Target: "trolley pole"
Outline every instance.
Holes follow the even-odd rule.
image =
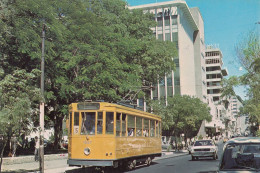
[[[40,142],[39,155],[40,156],[39,161],[39,171],[42,173],[44,173],[44,147],[43,140],[44,142],[43,136],[44,138],[44,104],[45,100],[44,99],[44,57],[45,41],[45,37],[46,27],[45,23],[43,23],[42,34],[42,50],[41,67],[41,91],[42,99],[43,99],[40,104],[40,139],[39,137]]]

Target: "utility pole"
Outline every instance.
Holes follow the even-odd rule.
[[[44,173],[44,139],[44,101],[45,103],[44,94],[44,55],[45,43],[45,39],[46,25],[44,21],[42,31],[42,50],[41,67],[41,91],[42,99],[43,99],[40,104],[40,139],[40,144],[39,153],[40,157],[39,162],[39,169],[41,173]]]

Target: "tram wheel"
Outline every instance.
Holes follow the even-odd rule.
[[[150,166],[152,161],[150,157],[147,157],[146,161],[145,162],[146,165],[149,166]]]
[[[127,168],[128,170],[132,170],[135,169],[136,165],[136,160],[130,160],[129,162],[128,160]]]

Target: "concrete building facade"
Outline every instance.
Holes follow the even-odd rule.
[[[215,45],[208,45],[207,44],[205,53],[206,57],[206,62],[205,60],[206,66],[206,72],[207,90],[207,94],[211,96],[212,96],[213,100],[217,105],[221,100],[220,95],[221,97],[221,91],[222,85],[221,87],[221,82],[224,76],[227,76],[228,74],[227,70],[222,68],[223,64],[222,55],[222,53],[219,48]]]
[[[169,41],[174,42],[178,51],[178,56],[173,58],[176,65],[176,70],[171,72],[171,74],[165,77],[164,81],[158,81],[158,84],[154,86],[154,89],[151,93],[151,99],[158,99],[165,98],[167,102],[167,97],[177,94],[184,95],[196,96],[206,103],[206,88],[204,50],[204,25],[203,20],[198,8],[189,9],[185,1],[168,1],[170,2],[165,2],[129,7],[129,9],[142,9],[146,13],[148,12],[154,14],[157,26],[152,29],[157,39],[164,41]]]

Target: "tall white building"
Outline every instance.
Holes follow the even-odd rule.
[[[239,116],[240,108],[244,106],[243,105],[236,96],[232,96],[230,100],[231,108],[231,112],[233,119],[235,122],[234,121],[235,127],[234,132],[237,134],[243,134],[245,131],[248,125],[247,126],[246,120],[246,116]]]
[[[170,2],[165,2],[129,7],[129,9],[143,9],[144,13],[148,12],[154,14],[157,26],[152,29],[157,39],[165,41],[171,41],[175,43],[178,51],[178,57],[175,57],[174,61],[176,65],[176,70],[174,71],[162,81],[158,81],[158,82],[151,94],[151,99],[158,99],[165,98],[167,102],[167,97],[177,94],[195,96],[206,102],[206,77],[205,73],[204,36],[204,25],[203,20],[198,8],[189,9],[185,1],[168,1]]]
[[[227,70],[222,68],[223,64],[223,62],[222,57],[223,59],[222,53],[219,48],[215,45],[210,45],[206,46],[206,53],[205,51],[206,59],[206,69],[207,89],[207,94],[213,97],[213,100],[217,105],[220,100],[221,100],[220,95],[221,97],[221,87],[222,89],[221,82],[223,78],[223,77],[228,75]]]

